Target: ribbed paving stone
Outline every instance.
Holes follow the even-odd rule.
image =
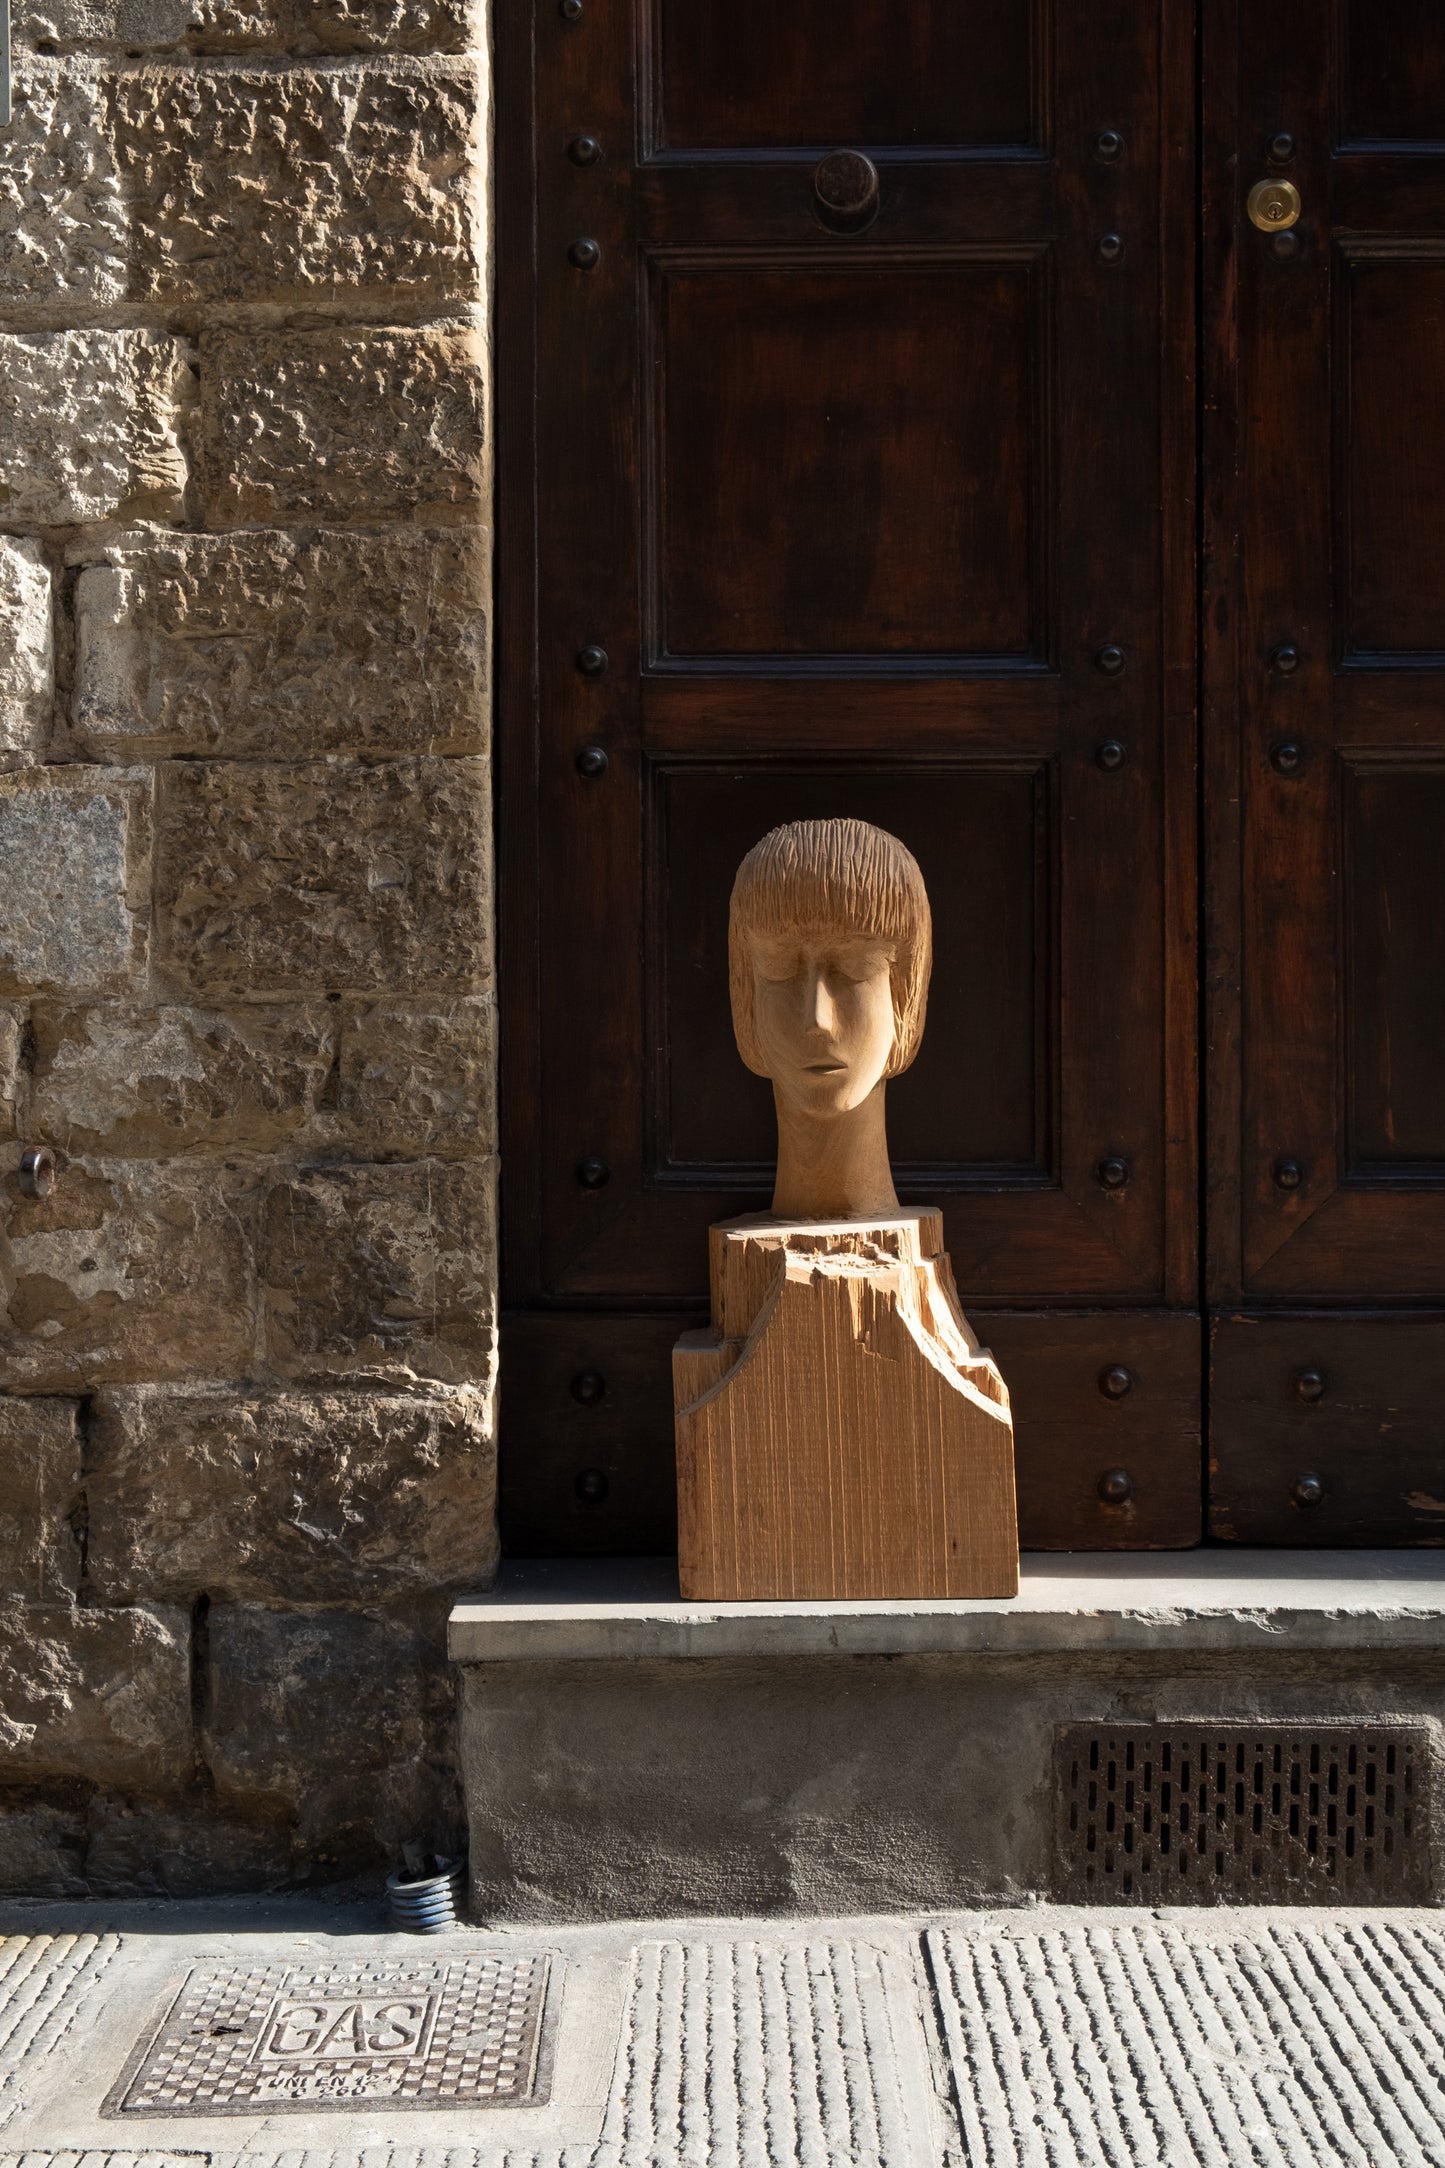
[[[927,2100],[916,2097],[927,2078],[926,2057],[904,2035],[917,1996],[912,1976],[892,1952],[840,1938],[783,1944],[715,1941],[645,1943],[635,1951],[609,2118],[603,2133],[602,2162],[630,2168],[677,2163],[679,2168],[775,2168],[896,2168],[929,2158]]]
[[[1414,1918],[1340,1912],[1319,1923],[1215,1913],[1208,1920],[985,1925],[936,1929],[928,1938],[970,2168],[1363,2168],[1438,2168],[1445,2163],[1445,1931]]]

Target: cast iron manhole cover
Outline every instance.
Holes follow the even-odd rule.
[[[520,1958],[479,1954],[449,1958],[286,1965],[197,1967],[188,1977],[158,2026],[146,2034],[104,2106],[105,2115],[253,2114],[288,2109],[505,2105],[537,2102],[547,2097],[542,2049],[550,1958],[546,1953]]]

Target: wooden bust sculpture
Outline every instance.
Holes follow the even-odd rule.
[[[674,1355],[681,1586],[684,1597],[749,1599],[992,1597],[1016,1594],[1018,1563],[1011,1420],[1004,1381],[963,1318],[942,1244],[941,1212],[900,1210],[889,1167],[884,1108],[886,1080],[909,1066],[921,1042],[931,961],[931,920],[922,876],[912,855],[891,835],[860,821],[796,823],[769,833],[743,860],[732,893],[729,938],[733,1024],[744,1063],[772,1081],[780,1141],[772,1214],[724,1223],[711,1229],[712,1327],[680,1340]]]

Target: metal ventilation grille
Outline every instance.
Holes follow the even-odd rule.
[[[1429,1897],[1427,1743],[1421,1730],[1316,1728],[1305,1731],[1171,1726],[1124,1728],[1062,1727],[1057,1735],[1058,1895],[1074,1902],[1410,1902]]]

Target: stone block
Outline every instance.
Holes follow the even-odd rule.
[[[450,53],[483,46],[486,38],[482,12],[475,0],[296,0],[297,49],[337,53],[376,51]]]
[[[265,1201],[261,1270],[269,1359],[284,1376],[400,1373],[464,1385],[488,1378],[495,1344],[495,1182],[492,1162],[433,1161],[410,1165],[315,1168],[276,1182]]]
[[[179,1805],[157,1804],[102,1792],[91,1801],[86,1819],[85,1875],[89,1891],[94,1897],[152,1895],[171,1898],[210,1897],[280,1889],[295,1879],[296,1867],[290,1831],[284,1820],[254,1821],[218,1814],[208,1793],[192,1796]]]
[[[0,1371],[13,1389],[35,1392],[84,1391],[99,1383],[233,1378],[247,1374],[255,1352],[251,1293],[253,1193],[247,1172],[212,1164],[72,1160],[47,1199],[23,1197],[12,1173],[0,1190]]]
[[[131,1157],[163,1156],[199,1148],[271,1151],[305,1129],[332,1065],[336,1031],[326,1008],[240,1008],[228,1013],[204,1009],[120,1005],[66,1007],[37,1003],[33,1011],[33,1061],[29,1121],[31,1135],[69,1152]]]
[[[0,1140],[13,1138],[17,1133],[18,1110],[23,1081],[23,1060],[25,1012],[17,1006],[0,1003]]]
[[[482,508],[484,481],[484,371],[481,335],[470,331],[375,332],[331,330],[209,334],[202,342],[204,496],[210,526],[268,525],[332,519],[448,524],[474,522]]]
[[[486,979],[490,958],[488,916],[489,814],[485,763],[424,758],[373,765],[178,763],[162,772],[158,812],[157,910],[161,961],[177,985],[206,996],[475,987]]]
[[[480,155],[477,133],[485,105],[469,62],[411,63],[325,68],[238,64],[216,71],[150,66],[109,74],[101,88],[129,234],[129,299],[145,301],[266,302],[351,296],[376,289],[434,308],[481,298],[484,202],[471,177]]]
[[[0,1739],[9,1780],[63,1776],[154,1792],[175,1786],[193,1771],[189,1615],[176,1609],[34,1606],[12,1601],[0,1607]]]
[[[457,1812],[450,1774],[430,1763],[451,1705],[450,1684],[436,1650],[401,1620],[342,1612],[298,1612],[219,1604],[209,1614],[206,1706],[201,1747],[223,1812],[244,1804],[247,1812],[290,1810],[302,1844],[334,1851],[354,1846],[359,1832],[374,1850],[417,1835],[429,1840],[443,1812]]]
[[[87,1449],[88,1587],[106,1601],[144,1598],[189,1601],[199,1592],[238,1599],[347,1603],[450,1587],[483,1587],[495,1571],[495,1461],[485,1397],[472,1391],[425,1395],[177,1392],[143,1387],[99,1394]]]
[[[0,765],[17,755],[36,755],[44,750],[51,728],[54,703],[54,650],[50,570],[38,541],[0,536]]]
[[[348,1015],[342,1020],[334,1107],[323,1111],[318,1125],[325,1136],[369,1157],[493,1152],[496,1148],[495,1067],[495,1011],[490,996],[420,1006],[404,1001],[381,1001]]]
[[[14,33],[17,49],[39,45],[136,53],[180,49],[200,53],[261,52],[332,53],[456,53],[483,46],[484,33],[476,0],[16,0]]]
[[[0,1896],[75,1898],[89,1894],[85,1875],[86,1825],[84,1809],[78,1802],[56,1802],[29,1791],[0,1792]]]
[[[183,515],[188,468],[181,435],[185,410],[196,394],[189,346],[176,336],[152,331],[91,329],[0,335],[0,524],[33,526],[66,525],[118,517],[175,521]]]
[[[126,298],[129,220],[105,122],[100,68],[92,61],[57,62],[20,54],[14,71],[12,124],[0,132],[0,305],[11,307],[49,301],[104,308]]]
[[[0,1397],[0,1598],[20,1597],[29,1603],[67,1601],[76,1593],[81,1571],[81,1549],[76,1527],[81,1487],[81,1460],[76,1401],[33,1397]]]
[[[103,563],[82,570],[76,588],[77,654],[75,732],[86,753],[109,761],[163,753],[291,760],[330,753],[457,753],[482,751],[488,664],[489,557],[483,535],[454,529],[440,533],[138,534],[118,538]]]
[[[0,860],[5,876],[0,888],[0,994],[32,993],[85,994],[123,993],[139,982],[145,968],[150,914],[149,879],[150,810],[148,781],[131,773],[79,766],[46,766],[0,775]]]

